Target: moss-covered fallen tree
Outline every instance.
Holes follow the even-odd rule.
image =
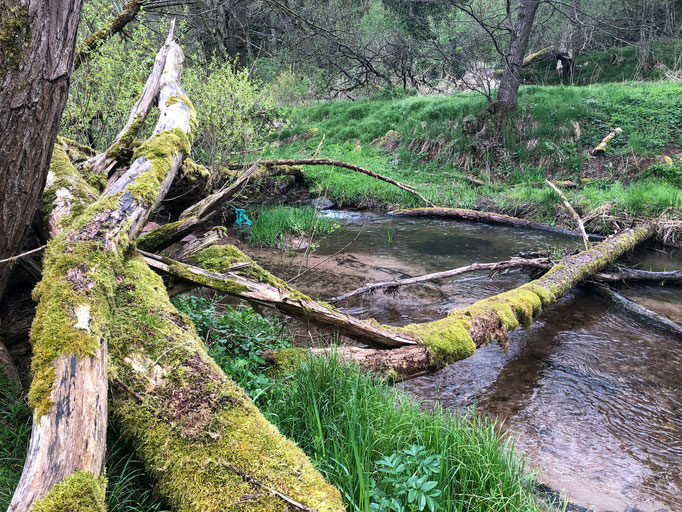
[[[472,355],[476,348],[497,340],[505,347],[509,341],[508,333],[520,326],[527,329],[543,309],[551,305],[582,281],[594,275],[600,270],[614,262],[617,258],[654,234],[654,224],[624,230],[610,237],[586,251],[564,257],[541,277],[512,290],[481,300],[467,307],[451,311],[446,317],[432,322],[412,324],[393,329],[396,333],[408,336],[417,341],[418,345],[402,347],[399,355],[393,350],[374,350],[370,352],[360,348],[344,349],[339,352],[340,356],[354,361],[369,370],[386,372],[400,379],[436,370]],[[276,353],[268,353],[270,360],[277,362]]]
[[[106,479],[103,472],[108,406],[113,412],[163,494],[177,511],[268,510],[283,511],[298,503],[302,510],[343,511],[339,493],[313,468],[306,455],[268,423],[242,391],[210,359],[190,322],[174,309],[160,280],[134,252],[135,238],[168,191],[190,149],[195,121],[193,108],[180,85],[183,55],[178,45],[170,41],[157,92],[160,115],[153,135],[135,151],[132,163],[100,196],[70,161],[65,143],[56,147],[51,179],[43,197],[51,240],[45,254],[42,280],[34,293],[39,302],[31,334],[33,346],[33,380],[29,397],[35,413],[31,443],[20,483],[9,510],[103,512]],[[117,391],[111,401],[107,395],[108,383]],[[253,490],[256,479],[262,487]]]

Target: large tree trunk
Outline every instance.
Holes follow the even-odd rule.
[[[0,16],[0,29],[6,42],[5,34],[11,35],[10,42],[0,49],[0,198],[0,259],[17,254],[30,227],[40,202],[61,117],[67,98],[82,0],[8,0],[1,5],[4,11]],[[11,269],[10,265],[0,265],[0,298],[3,293]]]
[[[510,44],[509,51],[505,57],[504,69],[494,106],[495,113],[504,113],[516,108],[518,91],[521,80],[521,70],[535,16],[541,0],[521,0],[515,23],[509,27],[510,37]]]
[[[55,221],[54,237],[46,252],[42,279],[33,294],[40,300],[31,332],[34,353],[32,365],[33,380],[29,396],[34,413],[31,441],[23,473],[9,509],[21,511],[44,507],[54,499],[50,491],[60,482],[59,494],[81,492],[80,482],[87,480],[94,502],[87,504],[94,511],[103,507],[97,500],[102,497],[100,476],[104,460],[107,418],[107,390],[108,324],[111,313],[110,302],[117,285],[117,277],[130,248],[130,238],[137,234],[153,209],[165,195],[190,147],[192,109],[179,83],[183,57],[179,46],[171,45],[160,87],[159,98],[160,118],[152,137],[139,148],[136,160],[112,188],[111,193],[103,196],[79,215],[73,201],[60,204],[62,218]],[[62,163],[58,157],[51,167],[55,191],[48,195],[57,201],[66,196],[58,190],[72,186],[71,197],[79,197],[88,187],[65,156]],[[59,179],[68,174],[69,179]]]

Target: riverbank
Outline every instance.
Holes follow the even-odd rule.
[[[519,99],[519,109],[510,122],[500,127],[485,119],[486,99],[475,93],[350,101],[329,101],[289,111],[286,125],[273,135],[260,158],[304,158],[314,154],[359,165],[410,185],[431,201],[441,206],[493,211],[572,229],[576,226],[556,193],[543,183],[545,179],[574,183],[574,187],[563,190],[572,204],[585,220],[588,231],[608,234],[639,219],[663,216],[666,221],[657,238],[675,246],[682,241],[682,103],[682,82],[633,82],[575,87],[522,87]],[[314,196],[326,196],[338,207],[385,209],[425,206],[418,198],[393,186],[348,170],[321,166],[305,166],[305,188]],[[602,156],[593,156],[590,151],[617,126],[623,129]]]

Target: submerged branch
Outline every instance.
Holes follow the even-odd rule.
[[[453,269],[401,280],[388,281],[373,283],[336,297],[327,300],[332,303],[342,301],[357,295],[380,289],[392,288],[442,279],[459,275],[464,273],[485,270],[489,270],[493,272],[504,269],[524,267],[540,268],[545,269],[552,266],[551,262],[546,258],[529,259],[525,258],[510,258],[512,259],[491,263],[475,263],[466,266]]]

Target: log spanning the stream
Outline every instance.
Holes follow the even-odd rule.
[[[180,279],[217,290],[263,306],[273,308],[289,316],[313,323],[321,327],[338,329],[341,334],[372,345],[382,347],[397,347],[417,344],[414,338],[406,333],[400,333],[391,328],[364,321],[345,314],[327,304],[315,300],[290,287],[283,281],[273,276],[259,266],[235,247],[223,245],[210,247],[201,251],[192,258],[196,265],[187,264],[141,251],[145,262],[152,268]],[[233,272],[236,264],[246,262],[252,264],[244,269],[246,276],[238,275]]]
[[[451,311],[445,318],[427,323],[413,324],[393,329],[416,339],[419,346],[404,349],[410,364],[396,364],[396,354],[391,350],[372,351],[371,355],[358,349],[341,351],[340,356],[346,357],[371,370],[390,368],[394,376],[405,378],[418,374],[436,370],[473,354],[476,348],[497,340],[505,347],[509,342],[508,333],[519,326],[528,328],[543,309],[551,305],[576,285],[612,263],[619,257],[653,235],[655,228],[652,223],[641,227],[623,230],[586,251],[564,257],[543,276],[512,290],[479,301],[467,307]]]
[[[464,220],[509,226],[526,229],[531,229],[562,234],[576,236],[582,236],[581,233],[545,224],[535,222],[498,213],[456,208],[445,208],[436,207],[432,208],[406,209],[389,212],[389,215],[412,217],[440,218],[449,219]],[[604,239],[603,235],[589,234],[587,236],[592,239],[600,240]]]

